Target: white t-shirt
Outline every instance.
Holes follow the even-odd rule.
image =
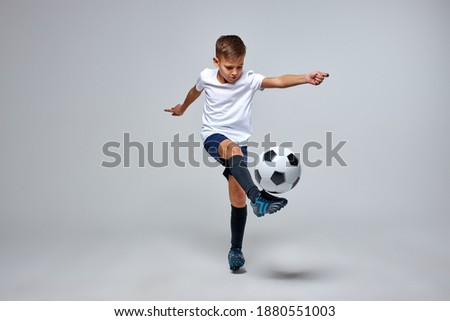
[[[261,86],[262,81],[265,77],[252,71],[243,71],[239,79],[233,83],[229,83],[221,84],[217,78],[218,69],[210,69],[206,68],[201,72],[195,87],[198,91],[205,90],[205,100],[203,114],[202,118],[203,122],[201,133],[203,140],[212,134],[218,133],[226,136],[234,142],[240,145],[244,145],[251,135],[251,105],[254,94],[258,90],[262,90]]]

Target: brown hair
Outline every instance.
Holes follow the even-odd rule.
[[[236,35],[224,35],[219,37],[216,43],[216,57],[219,58],[222,56],[225,58],[237,58],[245,56],[246,52],[246,47],[244,43],[240,37]]]

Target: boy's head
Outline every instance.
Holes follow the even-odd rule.
[[[244,43],[240,37],[236,35],[224,35],[219,38],[216,42],[216,57],[219,59],[223,58],[228,59],[234,59],[238,58],[245,57],[246,51],[246,47]]]
[[[213,59],[215,66],[219,68],[218,79],[223,83],[232,83],[236,81],[241,75],[243,67],[246,51],[246,47],[244,43],[239,36],[235,35],[226,35],[220,37],[216,42],[216,55]]]

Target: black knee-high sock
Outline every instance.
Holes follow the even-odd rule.
[[[247,207],[241,208],[237,208],[232,206],[231,213],[231,246],[234,248],[242,248],[242,245],[247,215]]]
[[[249,171],[245,162],[244,161],[244,157],[239,155],[235,155],[228,159],[227,164],[231,171],[231,175],[236,179],[239,184],[243,189],[248,197],[254,203],[259,193],[259,190],[253,181]]]

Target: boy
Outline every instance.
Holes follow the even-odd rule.
[[[267,78],[252,71],[243,71],[246,46],[237,35],[220,36],[216,43],[216,55],[213,60],[216,69],[206,69],[202,71],[195,86],[190,89],[183,103],[165,110],[175,116],[181,116],[192,103],[205,91],[205,101],[203,115],[203,124],[201,133],[205,148],[212,157],[225,166],[224,175],[228,181],[229,196],[231,204],[231,248],[228,255],[230,269],[236,271],[244,265],[245,261],[241,250],[247,215],[246,200],[248,196],[255,215],[259,217],[277,212],[287,204],[287,199],[273,196],[263,190],[259,190],[253,181],[246,165],[247,148],[246,144],[251,134],[251,104],[255,91],[267,88],[283,88],[306,84],[319,85],[329,74],[318,71],[303,75],[286,75],[278,77]]]

